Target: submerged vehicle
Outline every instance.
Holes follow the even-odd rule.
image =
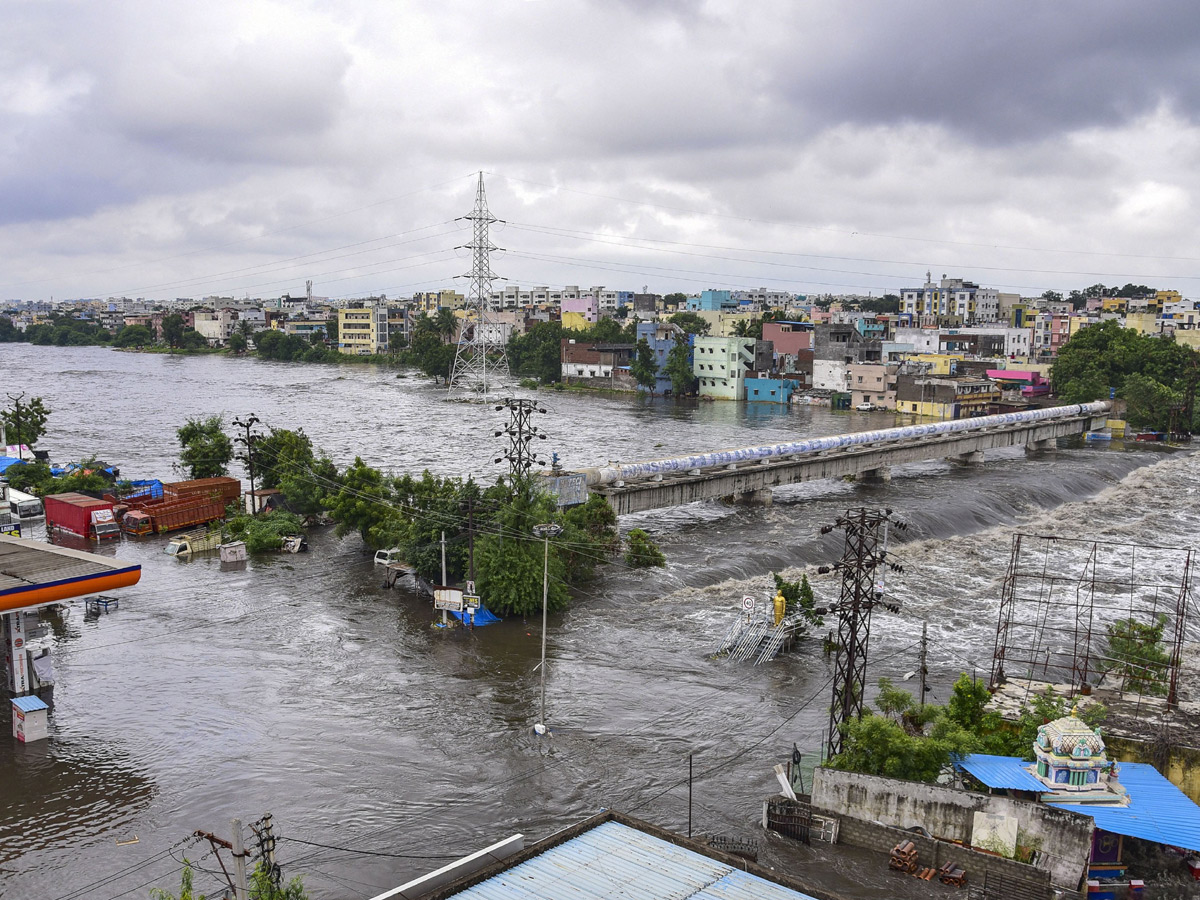
[[[222,542],[221,532],[218,530],[210,532],[195,532],[174,538],[167,544],[165,551],[168,555],[177,556],[189,556],[195,553],[215,550],[219,548]]]

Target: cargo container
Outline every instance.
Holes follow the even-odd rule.
[[[219,499],[223,506],[239,500],[241,495],[241,483],[239,479],[228,477],[215,477],[163,484],[164,499],[168,500],[173,497],[176,499],[204,497],[208,499]]]
[[[69,533],[92,540],[101,540],[120,537],[120,529],[113,515],[113,503],[77,493],[65,493],[47,496],[44,501],[47,529]]]

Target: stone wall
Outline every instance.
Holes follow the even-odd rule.
[[[1079,889],[1090,855],[1093,824],[1089,817],[1047,805],[939,786],[822,768],[817,768],[813,777],[812,802],[815,811],[828,811],[842,818],[842,835],[848,824],[847,817],[900,829],[919,825],[938,838],[970,844],[974,812],[983,811],[1015,818],[1022,833],[1042,851],[1037,866],[1048,871],[1054,885],[1071,890]]]
[[[1050,900],[1055,896],[1049,872],[1038,868],[903,830],[846,816],[840,816],[838,841],[852,846],[888,853],[895,845],[911,840],[917,848],[919,866],[940,868],[945,862],[950,862],[966,871],[968,885],[983,885],[986,876],[990,880],[1000,879],[1012,889],[1012,896]],[[911,876],[896,872],[896,878]]]

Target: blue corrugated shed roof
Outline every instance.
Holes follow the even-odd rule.
[[[1149,764],[1119,762],[1119,781],[1125,788],[1129,798],[1128,805],[1054,802],[1053,806],[1090,816],[1097,827],[1106,831],[1200,852],[1200,807]],[[958,764],[988,787],[1047,792],[1045,786],[1023,767],[1030,764],[1017,758],[972,754],[962,758]]]
[[[1023,760],[1013,757],[978,754],[971,754],[962,757],[957,764],[985,785],[992,788],[1041,792],[1047,791],[1045,785],[1023,767],[1030,764]]]
[[[1105,807],[1092,804],[1071,804],[1057,803],[1053,805],[1091,816],[1098,827],[1110,832],[1144,839],[1167,845],[1200,852],[1200,808],[1150,764],[1119,762],[1119,780],[1129,794],[1130,802],[1127,807]]]
[[[686,897],[690,900],[814,900],[806,895],[617,822],[608,821],[459,893],[454,897],[478,900],[600,900],[617,896],[625,900],[658,900],[665,897]]]
[[[32,695],[12,698],[12,704],[25,713],[41,710],[48,709],[48,705],[41,699]]]

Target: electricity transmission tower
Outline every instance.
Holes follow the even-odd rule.
[[[495,407],[497,411],[508,408],[511,418],[504,429],[495,432],[496,438],[506,434],[509,438],[509,449],[503,454],[495,458],[494,462],[499,463],[507,458],[510,469],[510,478],[514,484],[525,475],[533,465],[545,465],[545,460],[539,458],[533,443],[537,439],[546,440],[547,435],[530,422],[533,413],[544,414],[548,411],[532,399],[514,398],[506,398],[502,404]]]
[[[469,390],[481,393],[486,399],[490,386],[509,371],[500,325],[490,315],[489,306],[492,282],[497,277],[490,269],[490,252],[498,248],[489,241],[489,226],[499,220],[492,216],[487,206],[482,172],[480,171],[474,210],[471,214],[462,218],[473,223],[473,241],[463,248],[472,251],[472,270],[465,276],[471,280],[467,302],[468,320],[464,322],[449,382],[449,390]]]
[[[828,734],[827,760],[843,751],[843,724],[853,718],[861,718],[872,610],[878,603],[893,612],[899,612],[899,606],[885,600],[883,573],[887,567],[902,571],[898,565],[887,562],[887,530],[889,522],[903,530],[907,526],[890,518],[891,511],[861,508],[849,511],[833,525],[821,528],[824,535],[840,527],[846,533],[842,559],[834,568],[843,574],[839,603],[828,611],[838,613],[838,636]]]

